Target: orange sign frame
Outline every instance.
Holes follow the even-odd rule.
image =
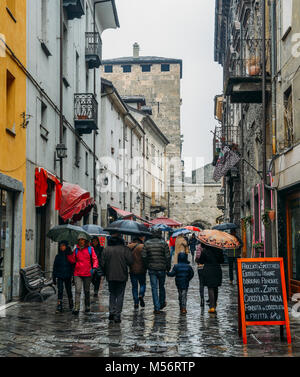
[[[247,344],[246,326],[274,325],[281,325],[281,334],[282,332],[282,326],[286,325],[287,343],[291,345],[291,338],[289,320],[286,289],[285,278],[284,271],[283,258],[237,258],[238,266],[238,285],[239,301],[238,305],[239,309],[239,333],[243,338],[243,344]],[[284,305],[285,321],[246,321],[245,312],[244,294],[242,274],[242,262],[280,262],[280,270],[282,291],[283,303]]]

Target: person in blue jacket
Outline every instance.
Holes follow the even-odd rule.
[[[181,252],[178,255],[178,263],[173,267],[172,271],[166,274],[170,277],[175,277],[175,281],[178,291],[178,295],[181,314],[186,314],[187,312],[186,308],[187,300],[187,296],[189,285],[190,280],[193,278],[194,274],[193,268],[190,266],[190,262],[188,260],[188,254]]]
[[[58,313],[63,311],[63,290],[65,286],[69,302],[69,307],[72,311],[73,307],[72,286],[73,267],[71,263],[67,260],[67,255],[71,253],[71,250],[69,246],[67,241],[61,241],[59,244],[58,254],[56,255],[53,266],[53,271],[52,276],[54,284],[57,285],[58,293],[58,302],[56,310],[57,314]]]

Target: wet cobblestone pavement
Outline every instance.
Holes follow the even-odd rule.
[[[238,325],[237,286],[228,284],[228,267],[223,265],[223,284],[220,290],[217,314],[209,314],[207,303],[203,311],[200,306],[197,270],[191,283],[188,296],[187,316],[180,315],[174,279],[166,278],[167,306],[161,315],[154,315],[149,278],[147,276],[146,308],[134,310],[131,292],[131,285],[128,280],[126,291],[121,324],[110,323],[108,319],[108,291],[106,282],[102,283],[98,299],[92,297],[91,313],[80,312],[79,317],[74,317],[68,309],[67,300],[64,301],[65,313],[55,315],[56,296],[52,295],[44,303],[36,302],[23,303],[19,302],[5,311],[0,312],[0,356],[35,356],[112,357],[151,356],[174,357],[241,356],[300,356],[300,319],[294,319],[290,316],[291,323],[292,345],[288,346],[286,341],[280,341],[279,326],[247,327],[248,344],[244,345],[238,335]]]

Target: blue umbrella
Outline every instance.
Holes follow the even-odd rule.
[[[176,230],[172,235],[172,238],[176,238],[178,235],[182,234],[186,234],[191,233],[189,230],[185,229],[178,229],[180,230]]]
[[[83,225],[82,228],[84,230],[91,235],[95,235],[95,236],[99,235],[108,234],[110,233],[104,231],[104,230],[101,226],[93,224],[85,224],[87,225]]]
[[[219,224],[213,227],[212,229],[223,231],[227,230],[239,228],[238,227],[236,224],[232,223],[222,223],[224,224]]]
[[[154,225],[151,229],[152,230],[161,230],[162,232],[166,232],[173,231],[173,229],[164,224],[158,224]]]

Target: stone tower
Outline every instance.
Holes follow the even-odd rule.
[[[136,43],[133,46],[133,56],[117,58],[103,61],[101,77],[111,80],[121,95],[126,97],[135,96],[144,96],[146,100],[146,105],[152,107],[152,115],[153,119],[167,138],[170,143],[167,147],[167,157],[177,159],[177,163],[173,164],[175,173],[169,172],[171,186],[175,184],[178,185],[181,179],[181,150],[180,109],[181,105],[180,88],[180,81],[182,77],[182,60],[151,56],[139,56],[140,46]]]

